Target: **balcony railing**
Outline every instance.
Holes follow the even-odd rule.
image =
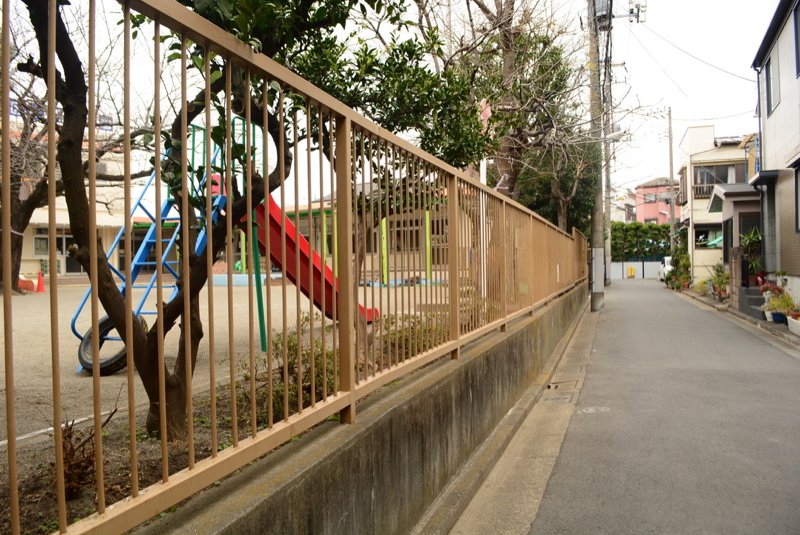
[[[693,189],[694,199],[706,199],[710,198],[714,188],[714,184],[703,184],[701,185],[694,185]]]

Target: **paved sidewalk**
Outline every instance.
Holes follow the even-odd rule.
[[[531,412],[451,533],[568,534],[595,533],[635,534],[644,533],[800,533],[800,351],[736,318],[670,291],[654,281],[617,281],[607,289],[604,311],[585,315],[547,393]]]

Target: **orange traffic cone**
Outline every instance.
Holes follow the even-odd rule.
[[[40,271],[38,275],[38,278],[36,290],[37,293],[41,293],[45,292],[45,287],[43,273]]]

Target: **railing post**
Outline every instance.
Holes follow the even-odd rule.
[[[337,217],[336,228],[338,251],[338,324],[340,388],[345,394],[350,396],[350,404],[340,412],[340,422],[345,423],[354,423],[356,415],[355,390],[354,319],[353,243],[353,227],[351,165],[351,120],[346,117],[337,117],[335,136],[336,208]]]
[[[502,234],[500,237],[501,253],[500,302],[502,318],[504,320],[500,328],[501,332],[507,332],[507,323],[505,320],[508,316],[508,276],[509,278],[507,257],[508,249],[508,238],[512,236],[508,229],[507,206],[505,199],[503,199],[501,209],[501,224],[500,226]]]
[[[532,214],[528,216],[529,224],[530,248],[530,255],[531,253],[529,268],[529,292],[531,297],[530,308],[530,315],[534,315],[534,306],[536,302],[536,263],[537,257],[535,249],[536,240],[534,236],[535,228],[535,220]]]
[[[459,357],[460,347],[460,308],[459,261],[460,255],[459,232],[460,226],[458,200],[458,178],[454,175],[450,175],[447,180],[448,204],[448,277],[449,297],[450,339],[456,342],[456,348],[451,352],[451,356],[454,360]]]

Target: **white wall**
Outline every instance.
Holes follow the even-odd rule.
[[[794,31],[792,27],[793,20],[791,13],[769,55],[774,71],[776,64],[780,97],[771,114],[766,107],[766,73],[764,69],[760,74],[762,138],[763,158],[761,168],[767,170],[787,168],[791,163],[800,158],[800,80],[797,76],[794,51]]]

